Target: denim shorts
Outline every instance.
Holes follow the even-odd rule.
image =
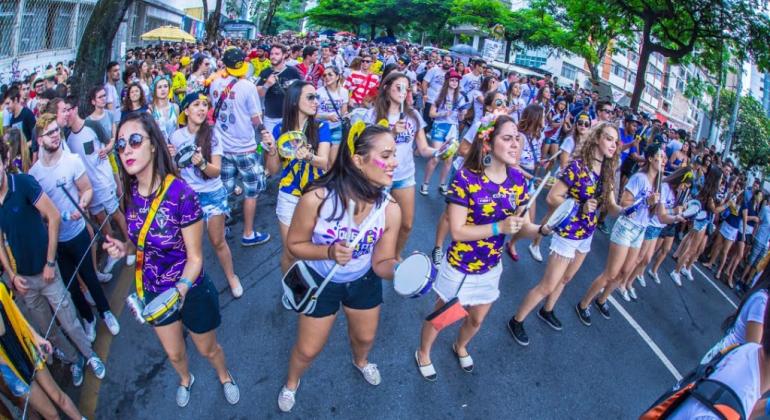
[[[430,134],[432,142],[444,142],[448,133],[451,129],[452,125],[451,123],[440,122],[434,122],[432,129]]]
[[[371,269],[360,278],[351,282],[343,283],[339,283],[329,282],[322,292],[318,297],[316,307],[313,312],[307,315],[314,318],[321,318],[336,314],[339,309],[340,305],[351,309],[362,310],[372,309],[382,304],[383,300],[382,293],[382,281]]]
[[[390,190],[401,189],[412,187],[416,185],[416,180],[414,174],[409,177],[401,180],[395,181],[393,183],[390,188]]]
[[[215,191],[209,192],[198,192],[198,196],[201,208],[204,214],[204,221],[208,221],[212,217],[220,215],[229,215],[230,211],[228,203],[228,194],[226,188],[223,187]]]
[[[341,142],[343,134],[342,129],[342,125],[339,126],[335,128],[330,128],[331,134],[331,144],[334,145],[339,145]]]
[[[738,235],[738,228],[731,226],[727,222],[723,222],[720,227],[719,231],[721,236],[727,240],[731,241],[735,241]]]
[[[620,216],[613,227],[610,240],[615,244],[632,248],[640,248],[645,236],[645,226],[636,223],[626,216]]]
[[[674,237],[676,234],[676,229],[678,225],[679,224],[667,224],[662,230],[659,237],[664,238]]]
[[[187,292],[181,310],[174,314],[157,326],[162,326],[169,325],[177,321],[181,320],[183,325],[190,331],[197,334],[202,334],[216,329],[221,323],[221,317],[219,305],[219,295],[214,285],[205,275],[202,280],[196,284]],[[145,303],[149,302],[160,294],[148,291],[145,291]]]
[[[256,198],[266,189],[266,177],[262,160],[260,155],[256,151],[250,153],[236,154],[225,153],[222,158],[221,179],[228,192],[232,193],[236,184],[236,178],[240,177],[244,185],[245,198]]]
[[[665,228],[661,227],[660,227],[649,225],[646,229],[645,231],[644,240],[653,240],[659,238],[663,229]]]

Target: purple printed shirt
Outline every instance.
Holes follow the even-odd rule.
[[[580,207],[576,215],[572,216],[567,226],[557,233],[562,237],[575,240],[586,239],[590,237],[594,233],[597,222],[597,211],[586,214],[582,212],[582,204],[592,198],[597,198],[600,194],[600,180],[599,176],[595,174],[579,159],[574,159],[569,164],[562,172],[560,180],[565,183],[568,188],[568,197],[575,199]]]
[[[514,168],[508,168],[508,175],[502,184],[493,183],[484,173],[477,173],[463,167],[456,175],[447,193],[447,202],[469,208],[466,223],[473,225],[484,225],[503,220],[507,217],[513,215],[515,209],[527,203],[529,199],[527,188],[527,183],[521,172]],[[492,269],[500,262],[505,235],[499,234],[481,240],[465,242],[453,241],[448,250],[448,262],[459,271],[468,274],[482,274]]]
[[[196,193],[182,180],[177,178],[173,181],[153,220],[145,241],[143,275],[143,289],[156,293],[160,293],[172,287],[181,278],[187,259],[186,250],[181,230],[186,227],[202,219],[203,214]],[[127,209],[126,216],[130,239],[135,245],[154,197],[143,197],[138,193],[136,183],[131,188],[132,205]],[[192,283],[197,284],[203,277],[203,269],[199,276]]]

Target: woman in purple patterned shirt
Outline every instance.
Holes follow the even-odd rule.
[[[436,310],[455,297],[468,309],[469,315],[463,322],[452,348],[463,370],[470,373],[475,365],[466,347],[478,331],[492,304],[499,296],[499,282],[502,271],[501,257],[506,233],[516,238],[537,236],[541,226],[532,224],[527,216],[522,216],[520,209],[530,200],[525,177],[517,168],[521,147],[516,125],[510,117],[503,115],[483,119],[463,167],[456,174],[447,194],[448,212],[452,242],[449,247],[445,262],[441,265],[433,288],[439,297],[436,303]],[[434,381],[437,375],[430,356],[431,348],[439,333],[429,322],[423,322],[420,348],[414,354],[420,374],[427,380]]]
[[[226,366],[224,353],[216,338],[216,330],[221,321],[217,291],[210,280],[204,275],[202,249],[203,215],[196,193],[183,180],[178,178],[162,133],[149,113],[136,113],[126,117],[119,127],[115,149],[119,154],[125,194],[123,198],[130,239],[135,245],[151,205],[169,175],[173,178],[146,235],[141,285],[145,304],[167,290],[175,288],[179,291],[183,304],[181,310],[153,328],[180,378],[180,384],[176,393],[176,402],[181,407],[186,406],[190,398],[190,391],[195,379],[189,370],[183,329],[186,327],[199,353],[205,356],[215,369],[227,400],[231,405],[239,401],[239,390]],[[127,244],[108,235],[103,248],[114,258],[121,258],[126,254]]]
[[[617,207],[611,188],[602,188],[613,183],[618,160],[617,129],[606,122],[593,129],[585,140],[581,141],[581,148],[561,173],[561,176],[551,189],[546,200],[550,208],[556,208],[568,198],[574,199],[581,207],[566,227],[551,237],[550,252],[545,272],[539,283],[525,296],[516,313],[508,322],[508,328],[515,341],[524,346],[529,345],[529,339],[523,326],[524,320],[543,299],[547,299],[537,316],[558,332],[563,326],[554,313],[554,307],[566,285],[577,273],[590,249],[597,222],[597,216],[602,206],[608,210]]]

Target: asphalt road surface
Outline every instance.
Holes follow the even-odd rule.
[[[100,419],[375,418],[532,418],[545,419],[636,418],[680,374],[688,372],[720,335],[720,324],[739,300],[729,290],[707,278],[704,270],[694,270],[695,282],[683,279],[684,287],[676,287],[667,274],[673,267],[669,257],[660,271],[661,286],[648,279],[647,288],[637,288],[641,301],[631,304],[614,295],[611,320],[605,320],[594,309],[592,327],[585,327],[577,320],[573,307],[605,264],[610,237],[597,231],[591,251],[579,273],[565,291],[555,310],[565,326],[562,332],[553,331],[533,314],[525,321],[531,344],[524,348],[513,341],[505,324],[529,289],[538,282],[546,266],[531,259],[523,241],[518,246],[521,261],[515,263],[505,256],[500,296],[469,348],[477,366],[472,374],[462,372],[450,349],[458,326],[444,330],[435,344],[432,358],[439,375],[437,383],[425,382],[416,370],[413,354],[419,342],[420,323],[433,307],[434,295],[410,300],[398,296],[386,280],[379,332],[369,360],[379,366],[383,380],[377,388],[367,384],[352,365],[344,316],[340,314],[328,344],[302,380],[293,412],[280,414],[276,403],[278,391],[284,382],[290,349],[295,339],[297,316],[280,305],[280,240],[275,213],[275,180],[258,204],[257,228],[271,232],[271,242],[254,248],[242,248],[238,242],[242,224],[235,225],[231,245],[237,274],[241,277],[246,292],[240,300],[233,300],[213,251],[206,241],[205,268],[219,290],[223,323],[217,332],[233,376],[240,387],[241,401],[233,407],[226,402],[213,369],[187,339],[191,370],[197,378],[188,407],[179,409],[174,402],[178,378],[150,327],[139,325],[125,308],[119,316],[122,332],[112,339],[101,325],[96,348],[106,359],[107,375],[101,383],[89,374],[80,394],[80,406]],[[416,218],[407,250],[432,250],[436,221],[446,205],[437,192],[437,173],[429,197],[416,196]],[[132,282],[132,271],[127,269],[109,285],[113,303],[121,302]],[[540,248],[546,255],[547,239]],[[417,179],[422,179],[420,159]]]

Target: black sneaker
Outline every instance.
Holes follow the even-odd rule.
[[[546,311],[543,306],[537,313],[539,318],[543,321],[553,329],[557,331],[561,331],[563,327],[561,323],[555,315],[553,311]]]
[[[431,256],[432,262],[434,266],[438,266],[442,263],[443,257],[443,252],[441,247],[435,247],[432,251]]]
[[[575,308],[577,315],[582,323],[586,326],[591,326],[591,321],[590,308],[581,309],[580,304],[579,302],[578,304],[576,304]]]
[[[598,302],[598,298],[594,300],[594,303],[597,308],[601,314],[604,318],[609,320],[610,318],[609,304],[605,301],[603,304]]]
[[[513,316],[508,322],[507,326],[509,331],[514,339],[517,343],[523,346],[528,346],[529,342],[529,339],[525,331],[523,326],[523,322],[517,322]]]

